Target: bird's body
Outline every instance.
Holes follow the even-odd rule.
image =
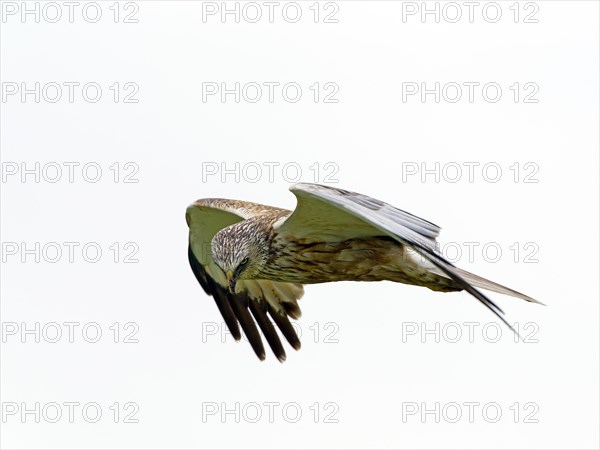
[[[305,284],[311,284],[338,281],[381,281],[385,280],[426,287],[439,291],[453,291],[462,290],[450,279],[431,272],[418,263],[419,257],[413,253],[405,246],[386,236],[368,238],[357,238],[340,241],[295,242],[290,245],[289,240],[275,234],[270,243],[271,251],[269,260],[259,275],[260,279]]]
[[[275,330],[268,318],[268,313],[294,348],[299,349],[300,343],[287,317],[299,318],[301,313],[296,301],[303,295],[302,285],[338,281],[377,281],[386,280],[427,287],[432,290],[445,292],[467,290],[506,323],[499,308],[474,286],[521,298],[533,302],[537,301],[525,295],[455,267],[437,253],[436,240],[440,227],[373,198],[339,189],[300,182],[291,188],[298,198],[298,205],[295,211],[235,200],[215,199],[198,200],[188,208],[186,216],[190,231],[190,265],[207,293],[213,295],[233,336],[239,340],[238,321],[258,356],[263,359],[265,355],[261,340],[248,308],[258,323],[273,350],[280,360],[285,359],[285,354]]]

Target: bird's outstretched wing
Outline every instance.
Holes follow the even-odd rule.
[[[286,354],[270,317],[290,344],[296,350],[300,348],[300,341],[288,317],[299,318],[301,314],[297,301],[303,294],[303,287],[299,284],[268,281],[238,280],[235,295],[229,292],[226,278],[221,269],[214,263],[211,253],[211,240],[216,233],[223,228],[254,216],[284,210],[254,203],[222,199],[203,199],[195,202],[187,208],[186,219],[189,229],[189,239],[188,258],[192,270],[205,292],[213,297],[230,332],[236,341],[241,340],[240,325],[257,356],[262,360],[267,356],[256,323],[257,323],[274,353],[280,361],[285,360]]]
[[[274,224],[277,234],[293,240],[314,241],[321,241],[334,238],[338,240],[382,236],[386,235],[411,248],[420,255],[430,271],[453,280],[457,286],[470,293],[502,320],[508,327],[513,329],[503,316],[504,312],[493,302],[475,287],[476,286],[539,303],[532,298],[506,287],[456,268],[436,251],[436,239],[441,228],[431,223],[379,200],[360,194],[332,187],[306,183],[297,183],[289,188],[297,198],[297,206],[292,215]]]

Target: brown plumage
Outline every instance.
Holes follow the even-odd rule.
[[[436,252],[436,241],[440,228],[429,222],[370,197],[339,189],[314,184],[298,183],[290,188],[299,201],[295,212],[254,203],[221,199],[201,199],[189,206],[185,215],[190,231],[189,259],[194,274],[206,292],[214,297],[225,322],[236,340],[240,339],[239,323],[259,358],[264,360],[265,354],[260,335],[252,318],[256,320],[272,350],[281,362],[287,357],[269,315],[294,349],[300,349],[300,342],[288,318],[298,319],[301,314],[297,301],[303,294],[303,284],[337,281],[374,281],[387,280],[426,287],[443,292],[466,290],[496,314],[506,325],[510,326],[502,316],[503,311],[475,287],[483,288],[539,303],[530,297],[455,267]]]

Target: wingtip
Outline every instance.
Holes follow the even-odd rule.
[[[539,304],[540,305],[544,306],[548,306],[548,305],[540,301],[535,299],[528,296],[524,296],[523,299],[531,303]]]
[[[513,292],[499,292],[505,295],[507,295],[524,300],[530,303],[539,304],[539,305],[548,306],[548,305],[542,302],[531,297],[521,293],[517,291],[509,290]]]

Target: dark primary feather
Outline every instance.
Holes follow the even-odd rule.
[[[248,310],[249,302],[250,302],[249,297],[245,294],[240,293],[232,294],[228,292],[228,298],[230,301],[233,311],[237,318],[254,351],[260,360],[264,360],[266,357],[265,351],[259,332],[253,319]]]
[[[286,360],[286,354],[278,335],[272,323],[267,316],[267,305],[266,301],[259,302],[250,300],[249,303],[250,309],[268,343],[278,360],[282,362]]]
[[[237,320],[231,307],[228,297],[227,298],[228,291],[217,283],[208,276],[203,266],[198,261],[194,255],[190,245],[188,248],[188,257],[191,268],[196,277],[206,294],[213,296],[219,310],[230,332],[237,342],[241,339],[241,335]]]
[[[286,339],[289,343],[295,350],[299,350],[301,347],[301,343],[292,325],[287,316],[288,315],[280,314],[268,303],[267,307],[270,314],[273,319],[283,334]]]
[[[216,283],[207,273],[204,268],[197,260],[189,245],[188,250],[188,257],[191,268],[201,286],[207,294],[213,297],[224,320],[230,332],[237,342],[241,339],[239,323],[259,359],[264,360],[266,356],[264,347],[258,329],[248,310],[249,308],[273,352],[281,363],[286,360],[286,354],[275,328],[269,318],[267,312],[272,318],[286,339],[295,350],[300,349],[300,341],[291,323],[285,314],[280,314],[264,300],[253,300],[245,293],[232,294],[225,288]]]

